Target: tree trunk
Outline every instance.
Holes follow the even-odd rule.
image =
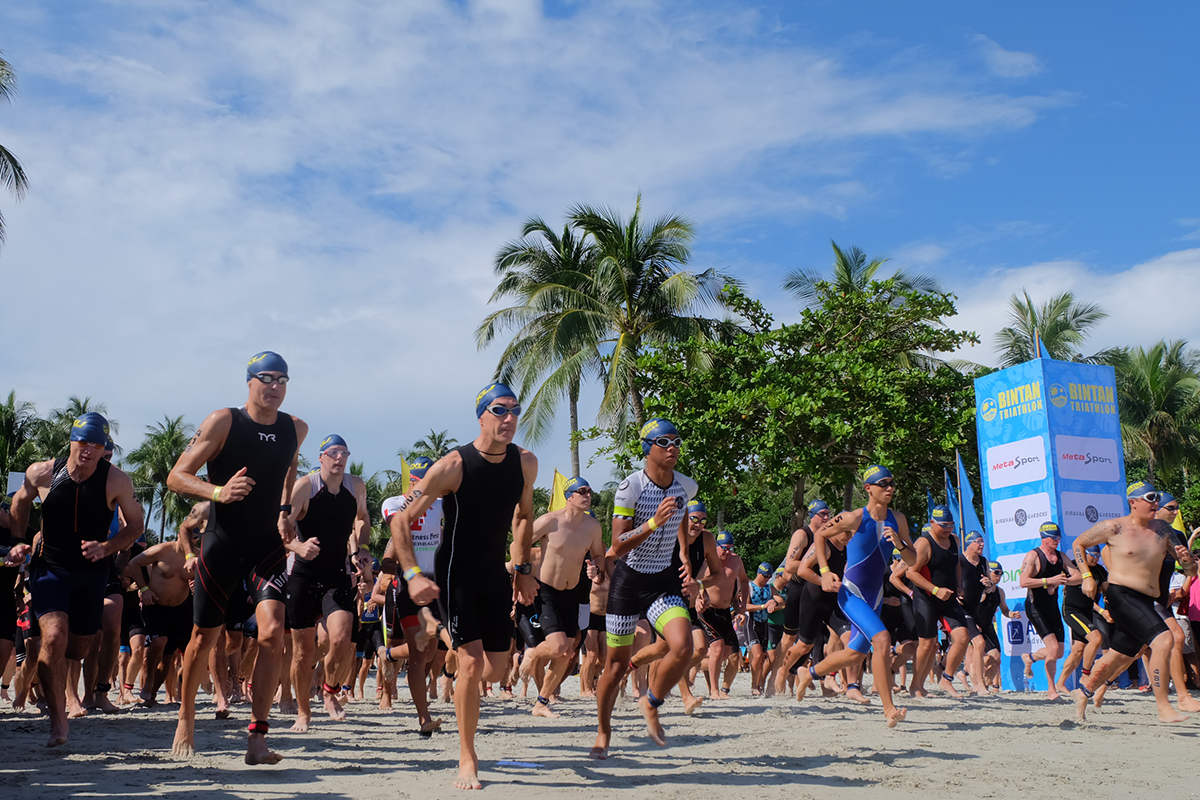
[[[805,504],[806,478],[802,476],[795,482],[793,492],[793,502],[792,525],[793,531],[799,528],[803,525],[807,510]]]
[[[164,483],[161,490],[159,505],[160,509],[160,543],[165,541],[166,504],[166,495],[167,489]]]
[[[719,508],[717,514],[717,533],[724,529],[725,507],[723,503]]]
[[[570,440],[570,452],[572,468],[572,477],[581,475],[578,432],[579,432],[578,413],[579,386],[577,382],[573,382],[569,391],[569,406],[571,439]]]
[[[646,415],[643,400],[639,390],[634,386],[630,386],[630,399],[634,414],[636,426],[639,433],[646,420]]]
[[[842,509],[843,511],[847,511],[851,510],[851,505],[853,501],[853,494],[855,486],[853,482],[847,483],[844,489]]]

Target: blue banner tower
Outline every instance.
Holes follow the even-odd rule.
[[[1126,514],[1123,452],[1116,399],[1115,373],[1112,367],[1038,358],[975,380],[978,444],[987,533],[987,555],[1005,569],[1002,584],[1010,608],[1023,611],[1026,591],[1017,585],[1024,555],[1039,545],[1039,525],[1057,521],[1064,533],[1060,549],[1069,556],[1074,538],[1098,521]],[[1019,621],[996,617],[1002,645],[1002,685],[1007,689],[1026,688],[1021,655],[1041,648],[1041,641],[1023,614]],[[1036,668],[1032,688],[1046,690],[1044,671]]]

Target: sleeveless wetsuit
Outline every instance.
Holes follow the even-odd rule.
[[[793,576],[786,585],[784,593],[786,600],[784,619],[784,632],[794,635],[800,626],[800,607],[805,591],[805,587],[808,582],[801,579],[797,576]],[[806,554],[813,541],[813,533],[807,524],[800,528],[805,531],[807,544],[800,553],[801,558]]]
[[[291,629],[305,629],[314,627],[319,619],[341,610],[354,614],[356,593],[351,576],[348,547],[357,516],[358,504],[347,478],[336,494],[331,493],[318,474],[309,477],[311,494],[307,511],[297,524],[297,537],[301,542],[315,537],[319,543],[320,551],[314,559],[308,560],[297,555],[287,584],[287,616]]]
[[[1054,635],[1059,642],[1063,642],[1065,635],[1063,623],[1059,608],[1056,587],[1045,589],[1039,587],[1027,589],[1026,614],[1040,637],[1044,638],[1048,635]],[[1038,564],[1033,576],[1038,579],[1052,577],[1065,573],[1064,564],[1065,557],[1062,552],[1057,551],[1057,562],[1052,564],[1040,547],[1032,551],[1037,555]]]
[[[824,636],[838,605],[838,594],[824,591],[820,585],[801,579],[797,609],[798,625],[793,632],[799,641],[808,645],[814,645]],[[844,578],[847,562],[847,549],[839,549],[826,541],[828,567],[832,573]],[[789,601],[794,591],[789,584]]]
[[[921,538],[926,540],[929,545],[931,554],[928,564],[928,578],[936,587],[950,589],[952,595],[946,600],[939,599],[914,586],[913,604],[918,638],[936,639],[939,620],[944,620],[951,631],[961,627],[967,628],[970,639],[980,634],[973,621],[969,619],[956,594],[959,584],[958,572],[960,563],[957,540],[951,535],[948,547],[943,547],[929,534],[922,534]]]
[[[64,457],[53,462],[51,487],[42,503],[42,546],[36,565],[30,571],[31,608],[37,618],[49,612],[67,613],[70,633],[82,636],[94,634],[100,627],[110,568],[109,558],[93,562],[83,556],[81,548],[84,542],[102,542],[107,540],[113,512],[107,501],[107,482],[111,464],[103,460],[98,462],[92,475],[80,483],[72,479],[67,468],[68,458]]]
[[[1096,629],[1094,618],[1097,614],[1094,601],[1084,593],[1081,586],[1063,586],[1063,605],[1062,612],[1065,624],[1070,629],[1073,640],[1082,641],[1086,639],[1091,630]],[[1107,571],[1098,563],[1096,566],[1084,569],[1091,572],[1097,586],[1101,586],[1107,579]]]
[[[235,595],[241,593],[244,582],[255,602],[285,599],[287,553],[277,529],[285,485],[298,445],[294,418],[281,412],[272,425],[261,425],[252,419],[244,408],[231,408],[231,427],[221,451],[207,465],[208,482],[215,486],[224,485],[244,466],[255,485],[246,497],[234,503],[213,503],[208,528],[203,537],[194,586],[194,622],[200,628],[214,628],[226,623],[227,612]]]
[[[455,647],[474,641],[481,641],[486,652],[508,652],[511,640],[512,582],[506,570],[508,535],[516,506],[520,503],[525,484],[519,447],[509,443],[502,462],[488,462],[471,443],[456,448],[462,463],[462,479],[458,490],[443,498],[444,534],[435,556],[436,579],[440,589],[439,604]]]
[[[1000,650],[1001,647],[995,625],[995,617],[1000,605],[1001,593],[999,587],[982,595],[978,604],[974,618],[981,633],[987,642],[986,652],[993,650]]]
[[[886,633],[886,629],[879,616],[883,593],[883,584],[886,578],[892,546],[883,533],[883,527],[899,528],[893,511],[889,509],[883,525],[876,522],[870,515],[867,509],[863,507],[861,523],[846,547],[847,565],[841,588],[838,593],[838,607],[851,625],[851,638],[847,647],[864,654],[871,649],[871,640],[880,633]]]

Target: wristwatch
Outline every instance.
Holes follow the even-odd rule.
[[[525,575],[531,574],[532,568],[532,564],[527,562],[523,564],[517,565],[516,564],[514,568],[516,572]]]

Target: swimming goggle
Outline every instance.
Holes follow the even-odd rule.
[[[518,404],[511,407],[496,403],[486,407],[485,411],[499,418],[503,418],[511,414],[518,417],[522,412],[522,407]]]
[[[264,372],[253,374],[253,377],[265,385],[269,385],[273,383],[277,383],[281,385],[286,385],[289,380],[289,376],[285,375],[276,376]]]
[[[674,447],[678,448],[682,446],[682,438],[680,437],[659,436],[653,439],[646,439],[651,443],[665,449],[670,447]]]
[[[1149,492],[1143,495],[1132,498],[1142,500],[1148,503],[1156,504],[1160,501],[1161,495],[1158,491],[1153,492]]]

